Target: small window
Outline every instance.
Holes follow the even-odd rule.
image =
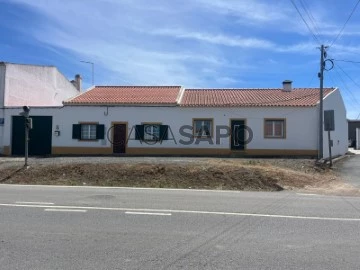
[[[96,124],[82,124],[81,127],[81,140],[96,140]]]
[[[74,124],[73,127],[72,137],[73,139],[84,140],[95,140],[104,139],[104,134],[105,130],[104,129],[104,125],[98,124],[92,124],[88,123],[90,124]]]
[[[265,138],[285,138],[285,120],[274,120],[268,119],[270,120],[265,120]]]
[[[152,124],[148,124],[136,125],[135,128],[135,140],[155,141],[159,141],[168,140],[168,133],[169,127],[168,125]]]
[[[194,136],[199,137],[212,137],[212,120],[210,119],[197,119],[193,121],[193,124]]]
[[[145,124],[144,127],[144,140],[151,141],[158,141],[160,137],[160,125],[156,124]]]

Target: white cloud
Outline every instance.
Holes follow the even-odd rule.
[[[281,79],[287,73],[291,77],[298,75],[297,65],[307,63],[309,58],[317,60],[319,52],[308,31],[289,1],[239,0],[170,0],[92,0],[91,4],[84,4],[84,0],[62,1],[58,0],[46,1],[12,0],[34,9],[44,20],[29,21],[24,33],[32,36],[44,44],[62,52],[66,50],[76,60],[88,60],[96,63],[96,73],[103,73],[97,80],[105,84],[180,84],[190,87],[217,87],[236,85],[241,88],[250,76],[257,84],[270,82],[276,74]],[[325,23],[329,17],[312,8],[314,17],[321,27],[324,36],[335,29],[335,22]],[[337,44],[330,50],[352,52],[360,51],[356,45],[342,46]],[[358,31],[349,24],[343,36],[348,37],[348,33]],[[257,79],[268,75],[268,81]],[[277,68],[267,67],[268,62]]]
[[[256,49],[257,48],[272,48],[276,46],[273,43],[267,40],[255,38],[246,38],[238,36],[231,36],[220,34],[213,34],[202,32],[198,32],[188,31],[180,29],[157,29],[150,32],[151,34],[163,36],[167,36],[176,38],[187,39],[191,39],[210,43],[220,45],[231,46]]]
[[[212,1],[204,0],[193,0],[203,7],[217,13],[221,13],[227,15],[231,15],[243,20],[246,20],[250,23],[264,23],[268,22],[272,23],[275,21],[282,20],[287,18],[288,8],[281,6],[277,3],[272,2],[271,4],[265,1],[243,0],[210,0]]]

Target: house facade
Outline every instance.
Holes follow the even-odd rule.
[[[80,94],[81,88],[81,78],[78,74],[71,83],[63,74],[59,72],[57,68],[53,66],[47,66],[7,63],[6,62],[0,62],[0,153],[8,155],[12,153],[11,148],[11,143],[9,143],[9,136],[17,141],[22,140],[22,146],[24,138],[20,137],[24,134],[17,131],[18,135],[12,133],[13,116],[18,120],[20,131],[24,126],[21,118],[16,118],[21,110],[23,106],[43,108],[48,112],[47,108],[51,107],[58,108],[63,106],[63,101],[69,98]]]
[[[98,86],[64,101],[62,107],[32,107],[30,115],[33,119],[33,129],[30,134],[30,153],[39,154],[67,155],[71,154],[98,155],[185,155],[208,156],[306,156],[317,157],[319,147],[319,88],[292,88],[291,82],[284,82],[283,88],[274,89],[185,89],[179,86]],[[346,154],[348,141],[346,111],[339,89],[335,88],[326,88],[324,94],[324,110],[334,110],[335,130],[331,131],[332,147],[332,156]],[[22,139],[21,119],[18,115],[20,108],[12,108],[5,111],[4,136],[3,140],[4,154],[22,155]],[[328,157],[328,136],[324,131],[323,150],[324,157]],[[36,152],[45,141],[47,146],[42,153]]]

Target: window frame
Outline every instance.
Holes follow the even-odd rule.
[[[143,140],[146,141],[159,141],[161,140],[160,136],[161,136],[160,126],[163,124],[160,122],[143,122],[140,124],[144,126],[144,138]],[[158,138],[157,140],[155,139],[151,139],[145,138],[145,137],[147,134],[145,131],[146,126],[158,126]]]
[[[193,118],[192,121],[193,137],[196,138],[213,138],[214,132],[214,119],[212,118]],[[201,122],[209,121],[210,123],[210,130],[209,128],[210,135],[200,135],[196,134],[196,122],[199,121],[203,121]]]
[[[264,121],[264,138],[267,139],[286,139],[286,118],[265,118]],[[282,135],[280,136],[276,136],[275,133],[275,123],[278,122],[282,122]],[[266,125],[268,121],[271,121],[272,123],[272,135],[267,135],[266,132]]]
[[[95,124],[81,124],[80,140],[84,141],[85,140],[96,140],[97,136],[97,131],[96,133],[97,125]],[[90,136],[87,137],[84,137],[85,134]],[[85,127],[87,128],[86,132],[84,132]]]
[[[97,141],[100,139],[97,139],[97,125],[99,125],[99,122],[80,122],[78,123],[80,126],[80,139],[77,140],[80,141]],[[84,139],[82,133],[82,126],[85,125],[94,125],[95,127],[95,139]]]

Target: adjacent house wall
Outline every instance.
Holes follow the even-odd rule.
[[[28,105],[29,106],[62,106],[63,101],[80,93],[79,92],[70,81],[59,72],[56,67],[15,64],[5,63],[6,68],[5,79],[5,89],[0,92],[0,95],[4,95],[4,106],[7,107]]]
[[[4,100],[5,84],[5,77],[6,67],[4,63],[0,63],[0,108],[4,107]]]
[[[244,154],[253,155],[306,155],[315,156],[317,152],[317,123],[315,115],[317,107],[297,108],[195,108],[173,107],[125,107],[67,106],[63,108],[32,108],[30,115],[53,115],[53,134],[52,141],[54,154],[112,154],[112,144],[106,139],[95,141],[82,141],[72,138],[72,125],[81,122],[95,122],[105,125],[105,133],[109,130],[113,122],[127,122],[129,139],[126,153],[139,155],[152,154],[171,154],[218,155],[230,155],[230,138],[221,138],[217,144],[215,127],[213,141],[196,141],[187,145],[181,144],[180,139],[189,142],[189,138],[181,135],[179,131],[182,125],[192,125],[193,118],[212,118],[215,126],[230,126],[230,119],[244,119],[253,132],[253,139],[246,147]],[[170,127],[169,140],[151,146],[135,139],[135,130],[131,130],[133,126],[138,125],[145,122],[159,122]],[[264,139],[264,118],[286,118],[286,139]],[[7,132],[4,139],[4,145],[11,146],[11,115],[17,115],[19,110],[6,110],[7,118],[5,125]],[[60,130],[60,136],[53,135],[55,130]],[[109,134],[111,140],[111,130]],[[185,131],[189,133],[190,129]]]
[[[6,67],[4,63],[0,63],[0,118],[4,118],[4,103],[5,81],[5,77]],[[3,153],[3,140],[5,131],[4,126],[0,124],[0,153]]]
[[[359,128],[360,128],[360,121],[358,120],[348,120],[348,139],[351,140],[351,147],[356,147],[357,142],[356,129]]]
[[[324,107],[324,111],[327,110],[334,110],[335,126],[335,130],[330,132],[333,143],[332,152],[332,156],[336,156],[343,155],[348,151],[348,124],[346,116],[346,109],[342,98],[339,89],[337,89],[325,98],[323,103]],[[328,132],[324,130],[323,139],[323,158],[329,158],[328,137]]]

